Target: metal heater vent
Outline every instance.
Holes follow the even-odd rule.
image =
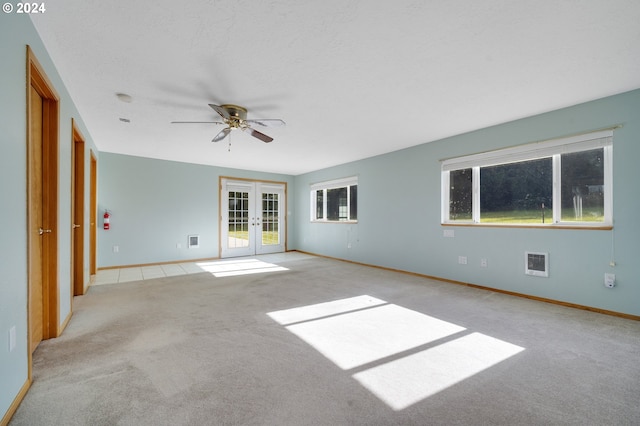
[[[548,253],[536,252],[525,252],[525,274],[528,275],[542,277],[549,277],[549,258]]]
[[[199,248],[200,244],[199,243],[199,235],[189,235],[188,238],[188,248]]]

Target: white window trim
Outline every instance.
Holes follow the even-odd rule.
[[[442,185],[441,192],[441,223],[448,225],[464,225],[475,224],[484,226],[553,227],[553,225],[565,227],[590,227],[599,228],[612,226],[613,219],[612,204],[613,182],[612,160],[613,154],[612,149],[613,129],[607,129],[563,138],[548,140],[498,150],[441,160]],[[552,157],[553,165],[553,223],[542,225],[512,223],[506,224],[495,223],[485,224],[480,223],[480,168],[548,157]],[[562,154],[591,150],[591,149],[604,148],[604,222],[561,222],[561,193],[559,189],[561,185],[560,159]],[[449,203],[450,189],[449,171],[472,168],[472,219],[468,221],[455,221],[449,220]]]
[[[442,160],[442,171],[447,171],[471,168],[478,166],[486,167],[529,160],[537,158],[551,157],[557,154],[563,154],[582,151],[604,147],[612,145],[613,129],[596,132],[563,138],[531,143],[518,146],[460,157]]]
[[[333,189],[358,185],[358,176],[352,176],[350,177],[342,178],[333,180],[315,183],[310,185],[310,222],[329,223],[357,223],[357,220],[328,220],[327,217],[326,191],[325,194],[323,208],[323,219],[316,219],[316,191]],[[348,204],[346,205],[350,206],[350,191],[347,191]]]

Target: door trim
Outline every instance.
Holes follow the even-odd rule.
[[[223,197],[223,180],[246,182],[251,183],[271,184],[282,185],[284,186],[284,199],[283,214],[284,218],[283,222],[284,234],[284,252],[288,251],[288,190],[288,186],[287,182],[282,181],[241,178],[229,176],[219,176],[218,189],[218,257],[222,259],[223,243],[222,235],[223,217],[223,207],[222,203]]]
[[[31,133],[30,129],[31,115],[31,103],[29,94],[32,86],[43,99],[42,171],[43,175],[42,192],[43,228],[53,230],[43,241],[42,259],[32,259],[29,255],[27,261],[30,266],[34,261],[42,262],[42,283],[32,283],[29,276],[28,292],[32,285],[41,285],[43,289],[43,340],[59,336],[59,318],[58,253],[58,206],[59,202],[58,183],[59,175],[58,171],[59,159],[59,98],[46,74],[29,46],[27,45],[26,77],[27,103],[26,113],[27,117],[26,124],[26,146],[30,147]],[[32,348],[28,347],[29,359],[28,374],[31,381]],[[27,165],[27,191],[33,191],[32,183],[29,179],[29,159]],[[27,205],[27,224],[31,213],[31,206]],[[28,305],[28,312],[37,307]],[[31,342],[30,334],[27,341]],[[29,335],[31,328],[29,324]]]

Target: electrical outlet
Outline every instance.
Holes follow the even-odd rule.
[[[453,238],[455,237],[455,233],[453,229],[447,229],[443,230],[443,236],[449,238]]]
[[[467,257],[465,256],[458,256],[458,263],[461,264],[466,265],[467,263]]]
[[[609,288],[613,288],[615,285],[615,274],[609,273],[605,273],[604,276],[604,285]]]
[[[480,266],[484,268],[488,267],[488,260],[486,258],[482,258],[480,261]]]
[[[177,249],[181,249],[182,247],[181,243],[177,242],[179,243],[176,243],[176,247]]]
[[[113,253],[118,253],[119,251],[119,247],[118,245],[114,245],[112,248]]]

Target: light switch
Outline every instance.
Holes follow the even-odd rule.
[[[15,349],[16,343],[16,330],[15,326],[12,326],[9,331],[9,352],[11,352]]]

